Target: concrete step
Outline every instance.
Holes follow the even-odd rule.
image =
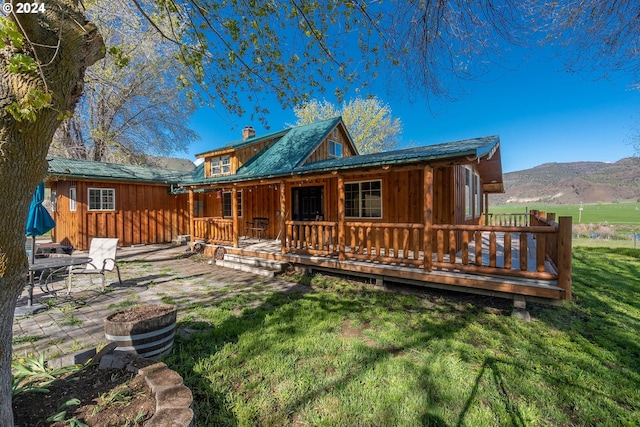
[[[222,260],[216,260],[216,265],[222,267],[229,268],[254,274],[269,278],[273,278],[278,273],[283,272],[286,263],[273,260],[269,260],[230,254],[225,254],[224,259]]]

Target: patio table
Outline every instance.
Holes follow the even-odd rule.
[[[29,286],[29,303],[32,304],[34,282],[33,284],[33,274],[40,272],[39,287],[45,292],[49,292],[47,283],[54,273],[66,270],[68,283],[71,283],[72,270],[71,267],[89,263],[93,260],[89,257],[69,256],[60,257],[38,258],[34,262],[29,264],[30,281]]]

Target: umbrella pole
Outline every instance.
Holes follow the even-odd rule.
[[[28,306],[33,306],[33,300],[34,278],[34,271],[29,271],[29,276],[28,299]],[[31,257],[30,264],[34,264],[35,260],[36,242],[35,234],[32,238],[32,246],[30,256]]]

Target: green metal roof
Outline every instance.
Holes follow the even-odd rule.
[[[363,155],[324,160],[312,163],[296,169],[293,174],[343,169],[419,162],[457,157],[468,157],[473,158],[486,156],[499,146],[499,135],[490,136],[445,143]]]
[[[366,167],[431,161],[457,157],[479,158],[489,155],[499,147],[500,139],[497,135],[431,145],[391,151],[323,160],[303,165],[301,165],[311,152],[337,123],[341,118],[331,119],[332,120],[294,128],[275,144],[257,155],[248,163],[238,170],[236,174],[205,179],[203,167],[195,171],[190,180],[181,182],[180,185],[214,184],[280,177],[327,171],[353,169]]]
[[[187,172],[155,167],[148,167],[107,163],[76,159],[70,159],[58,157],[53,157],[48,159],[49,166],[48,171],[48,177],[52,177],[70,179],[81,179],[107,181],[120,181],[154,183],[160,183],[175,184],[185,180],[191,178],[193,172]]]
[[[197,157],[203,156],[209,153],[231,149],[236,149],[240,148],[244,146],[279,137],[287,133],[291,129],[289,128],[256,137],[255,136],[250,138],[232,142],[226,144],[221,147],[203,152],[195,155]]]

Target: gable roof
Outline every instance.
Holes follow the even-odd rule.
[[[184,186],[211,183],[241,182],[256,179],[264,179],[305,174],[307,173],[354,169],[366,167],[424,162],[456,158],[463,158],[470,163],[476,159],[483,158],[491,159],[497,151],[495,158],[499,158],[499,151],[500,139],[497,135],[398,150],[323,160],[303,165],[300,163],[309,155],[303,156],[309,151],[306,146],[315,132],[321,136],[327,126],[327,134],[334,125],[329,128],[328,123],[319,122],[312,125],[318,125],[317,128],[300,129],[311,125],[292,129],[302,130],[302,135],[308,135],[309,138],[302,137],[296,133],[287,134],[274,145],[260,153],[250,162],[238,170],[237,175],[228,175],[205,179],[203,170],[199,173],[194,173],[191,180],[179,183]],[[496,175],[502,176],[500,161],[496,163],[500,169]],[[292,144],[292,148],[287,148],[287,144]]]
[[[181,181],[191,178],[192,172],[187,172],[155,167],[148,167],[118,164],[98,162],[78,159],[70,159],[59,157],[52,157],[47,159],[49,164],[47,176],[49,180],[56,179],[75,179],[109,181],[118,181],[154,183],[176,184]]]
[[[241,148],[245,146],[280,137],[290,131],[290,127],[282,130],[273,132],[265,135],[251,137],[245,140],[241,140],[232,142],[226,144],[221,147],[211,150],[210,150],[194,155],[198,158],[213,154],[214,153],[228,150]]]

